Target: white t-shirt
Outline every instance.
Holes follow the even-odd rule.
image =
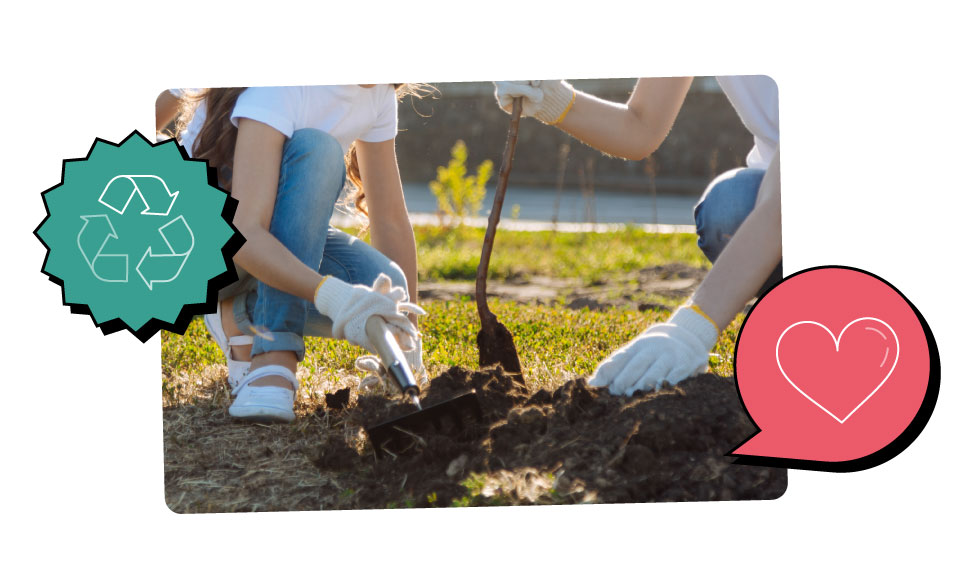
[[[773,79],[768,76],[717,76],[717,81],[737,112],[744,125],[754,137],[754,146],[747,156],[746,161],[749,168],[767,169],[779,146],[778,88]]]
[[[369,142],[379,142],[391,139],[397,135],[397,101],[392,85],[380,84],[369,88],[353,85],[266,87],[251,87],[241,93],[232,112],[231,121],[237,127],[239,118],[249,118],[268,125],[290,138],[294,131],[307,128],[317,129],[332,135],[342,146],[343,152],[347,152],[352,142],[357,139]],[[205,104],[201,102],[182,136],[182,143],[189,155],[206,114]]]

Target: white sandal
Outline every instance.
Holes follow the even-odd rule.
[[[293,409],[295,395],[299,387],[298,380],[292,371],[282,366],[276,365],[266,365],[249,372],[236,389],[238,395],[228,410],[231,417],[263,423],[290,422],[296,418]],[[277,386],[251,386],[252,383],[267,376],[280,376],[292,383],[293,389]]]
[[[221,308],[221,304],[219,300],[216,313],[204,315],[204,323],[212,337],[224,353],[228,369],[228,382],[231,389],[231,395],[236,397],[238,387],[250,370],[250,362],[232,359],[231,346],[253,345],[253,337],[249,335],[240,335],[227,338],[223,326]]]

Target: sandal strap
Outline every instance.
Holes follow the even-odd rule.
[[[240,335],[236,336],[228,337],[228,346],[238,346],[249,345],[253,344],[253,336],[247,335]]]
[[[280,365],[267,365],[250,371],[244,379],[240,383],[237,389],[239,390],[243,387],[256,380],[268,376],[280,376],[285,378],[288,382],[292,384],[294,393],[298,391],[299,385],[298,379],[292,371]]]

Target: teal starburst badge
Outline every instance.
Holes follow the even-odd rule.
[[[202,160],[192,160],[173,139],[154,145],[135,130],[118,145],[97,138],[86,158],[64,161],[61,183],[42,193],[48,215],[34,233],[49,250],[42,271],[63,288],[63,301],[73,312],[89,314],[106,335],[126,328],[142,341],[148,341],[160,328],[183,334],[195,314],[214,312],[218,290],[237,278],[231,259],[244,241],[231,222],[238,203],[217,186],[214,171]]]

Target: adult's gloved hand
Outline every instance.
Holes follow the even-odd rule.
[[[529,81],[512,81],[494,82],[496,88],[495,93],[500,108],[511,114],[513,98],[522,97],[522,115],[536,118],[544,123],[555,125],[563,120],[575,101],[576,94],[574,88],[564,80],[533,80]]]
[[[407,301],[407,294],[402,287],[392,285],[391,279],[384,274],[380,274],[371,287],[350,284],[331,276],[327,277],[316,290],[314,303],[320,313],[331,318],[333,325],[332,329],[334,337],[347,340],[375,353],[375,346],[370,342],[365,330],[366,321],[373,315],[380,316],[396,336],[402,349],[407,352],[415,349],[419,336],[417,330],[405,313],[424,315],[425,311],[418,306]]]
[[[668,322],[652,326],[615,352],[598,366],[588,383],[593,386],[608,387],[612,395],[629,395],[638,390],[648,390],[660,387],[664,382],[673,385],[688,377],[706,371],[710,352],[713,348],[719,333],[714,323],[696,307],[686,306],[677,310]]]

